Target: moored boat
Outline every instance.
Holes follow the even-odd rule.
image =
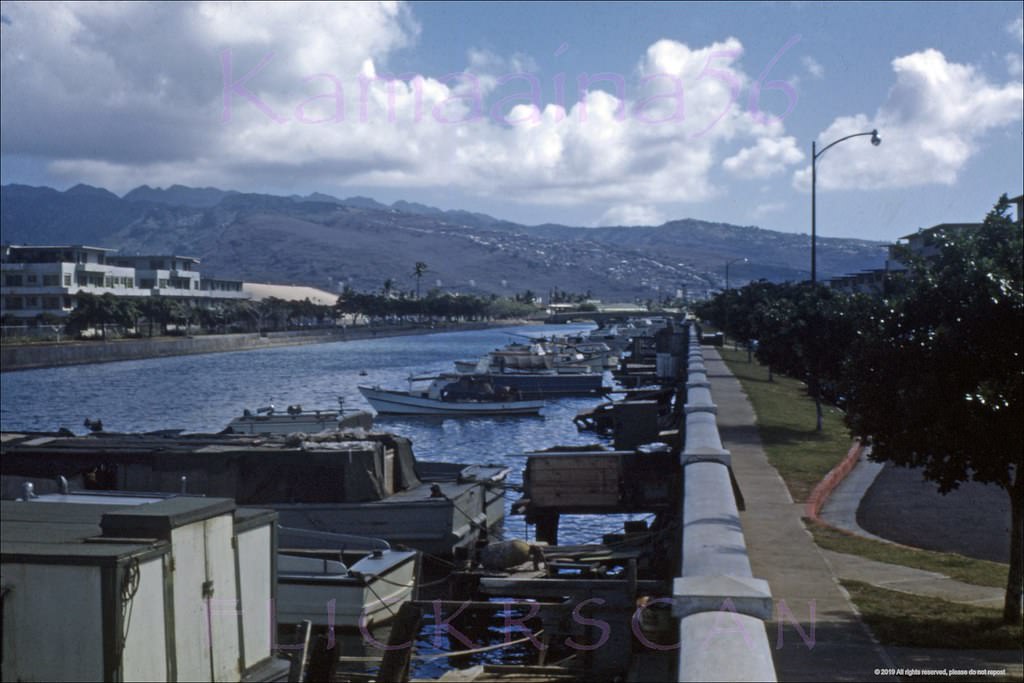
[[[409,390],[384,389],[378,386],[358,386],[359,391],[379,414],[404,415],[483,416],[490,415],[537,415],[544,406],[543,400],[525,400],[507,385],[493,383],[483,378],[467,375],[412,379]],[[425,388],[415,389],[411,386],[415,379],[430,379],[430,384]]]
[[[335,409],[316,409],[306,410],[300,405],[291,405],[280,411],[273,404],[253,411],[245,409],[242,415],[233,419],[226,428],[225,433],[250,434],[286,434],[298,432],[314,433],[359,427],[365,429],[372,428],[372,415],[364,411],[344,409],[342,398],[338,397],[339,407]]]
[[[497,370],[470,375],[477,378],[485,379],[495,386],[504,386],[515,392],[525,400],[536,400],[568,396],[602,394],[605,389],[603,372],[592,372],[589,368],[557,368],[545,371],[533,371]]]
[[[418,552],[392,549],[384,540],[280,527],[277,561],[278,600],[276,611],[277,624],[297,624],[307,620],[317,627],[352,629],[382,624],[393,618],[402,604],[411,598],[415,590],[418,572]]]
[[[21,483],[32,480],[55,492],[58,477],[64,475],[74,488],[111,491],[178,492],[233,498],[241,505],[275,509],[282,526],[375,537],[439,556],[452,556],[458,549],[471,547],[504,517],[502,485],[510,469],[495,465],[451,465],[443,472],[423,480],[409,440],[393,434],[370,432],[291,436],[128,434],[100,433],[77,436],[63,432],[0,434],[0,464],[4,498],[21,497]]]
[[[455,367],[457,372],[471,374],[511,370],[516,371],[540,372],[557,370],[563,372],[586,372],[590,369],[598,372],[615,366],[618,354],[612,351],[607,345],[579,338],[575,340],[565,337],[533,338],[529,344],[517,342],[492,351],[478,360],[456,360]]]

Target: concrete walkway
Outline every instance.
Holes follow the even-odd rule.
[[[1005,589],[970,584],[954,580],[940,573],[876,561],[858,556],[820,549],[835,575],[842,579],[855,580],[889,590],[937,598],[951,602],[984,607],[1003,608]]]
[[[889,589],[982,606],[1001,606],[1003,590],[961,583],[935,573],[819,549],[802,523],[804,505],[794,503],[781,477],[768,462],[759,438],[754,411],[739,383],[713,348],[703,347],[713,399],[718,407],[718,424],[724,447],[732,453],[733,468],[747,506],[741,517],[754,575],[770,582],[776,604],[775,621],[768,624],[774,650],[776,670],[780,681],[805,681],[888,680],[874,673],[876,669],[908,668],[1005,670],[1011,676],[1021,676],[1020,653],[995,651],[928,650],[909,648],[886,648],[878,644],[863,623],[838,578],[851,579]],[[856,508],[861,496],[874,479],[872,468],[857,467],[833,495],[838,497],[832,506],[830,523],[835,519],[857,531]]]
[[[848,531],[861,536],[884,542],[887,540],[864,530],[857,522],[857,512],[863,497],[884,467],[884,463],[871,462],[868,458],[870,447],[864,449],[855,467],[830,495],[821,509],[820,518],[831,526]]]
[[[842,579],[856,580],[890,590],[934,597],[953,602],[978,606],[999,608],[1003,605],[1005,589],[980,586],[957,581],[939,573],[876,561],[854,555],[822,550],[835,575]],[[835,490],[822,508],[820,518],[832,526],[869,538],[888,543],[892,542],[864,530],[857,522],[857,510],[863,497],[885,465],[871,462],[866,451],[851,472]]]
[[[838,583],[828,562],[802,524],[803,505],[794,503],[777,471],[768,462],[760,441],[753,410],[740,385],[713,348],[704,347],[704,351],[713,400],[718,405],[718,424],[724,447],[731,452],[734,472],[745,499],[746,509],[741,518],[754,575],[769,582],[776,602],[775,621],[768,624],[770,638],[773,642],[776,670],[780,681],[848,681],[887,680],[874,674],[875,669],[895,668],[886,651],[873,640],[844,591]]]

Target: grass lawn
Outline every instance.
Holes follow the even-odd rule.
[[[825,407],[823,432],[815,432],[815,407],[802,382],[778,375],[769,383],[767,368],[754,361],[748,364],[746,352],[720,348],[722,357],[740,381],[754,408],[762,441],[770,463],[778,470],[796,501],[803,502],[814,487],[848,452],[851,442],[840,411]],[[856,581],[843,581],[866,622],[879,640],[887,645],[913,647],[967,649],[1019,649],[1022,641],[1022,628],[1003,626],[1001,610],[964,605],[887,590]],[[820,547],[880,561],[942,573],[954,579],[978,585],[1006,588],[1008,565],[969,558],[956,554],[927,551],[863,538],[808,521],[808,527]]]
[[[776,374],[773,382],[768,382],[767,368],[754,361],[748,364],[746,352],[720,349],[722,357],[739,380],[752,403],[758,420],[759,431],[769,460],[786,482],[794,499],[802,502],[813,488],[848,451],[851,443],[839,410],[826,407],[823,432],[814,432],[814,407],[801,382]],[[953,553],[944,553],[922,550],[860,537],[814,523],[807,523],[819,547],[891,563],[942,573],[954,579],[977,585],[1005,588],[1009,564],[978,560]]]
[[[882,589],[857,581],[842,581],[843,585],[849,592],[869,627],[882,644],[895,646],[933,648],[1019,650],[1024,636],[1021,626],[1007,626],[1002,623],[1002,610],[964,605],[931,598]]]
[[[804,502],[812,490],[824,477],[848,452],[852,442],[844,425],[840,411],[827,405],[823,406],[824,420],[822,432],[815,432],[815,407],[802,382],[775,373],[774,381],[769,382],[767,368],[754,360],[748,364],[746,352],[724,348],[719,350],[731,371],[737,376],[750,400],[757,416],[760,435],[770,463],[778,470],[795,501]]]
[[[806,520],[807,527],[820,547],[837,552],[861,556],[869,559],[941,573],[956,580],[975,585],[1006,588],[1010,565],[971,558],[954,553],[942,553],[882,542],[848,533]]]

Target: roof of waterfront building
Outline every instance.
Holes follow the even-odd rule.
[[[169,254],[117,254],[113,258],[122,259],[140,260],[149,259],[163,259],[188,260],[197,263],[201,263],[201,259],[197,257],[192,256]]]
[[[982,223],[943,223],[927,228],[920,229],[916,232],[902,236],[896,239],[909,239],[921,235],[928,235],[941,230],[958,230],[975,229],[981,227]]]
[[[312,287],[244,282],[243,291],[251,294],[252,298],[257,301],[272,297],[289,301],[302,301],[308,298],[313,304],[326,305],[334,305],[338,299],[338,294]]]

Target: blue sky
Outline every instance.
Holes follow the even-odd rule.
[[[818,234],[888,240],[938,222],[980,220],[999,194],[1022,192],[1022,3],[539,3],[283,4],[165,3],[117,5],[3,2],[0,146],[2,181],[68,187],[82,181],[122,193],[136,186],[182,184],[291,194],[367,195],[386,202],[402,199],[479,211],[525,223],[558,222],[577,225],[648,224],[689,217],[806,233],[810,225],[809,144],[877,128],[884,142],[876,149],[863,137],[843,142],[818,160]]]

